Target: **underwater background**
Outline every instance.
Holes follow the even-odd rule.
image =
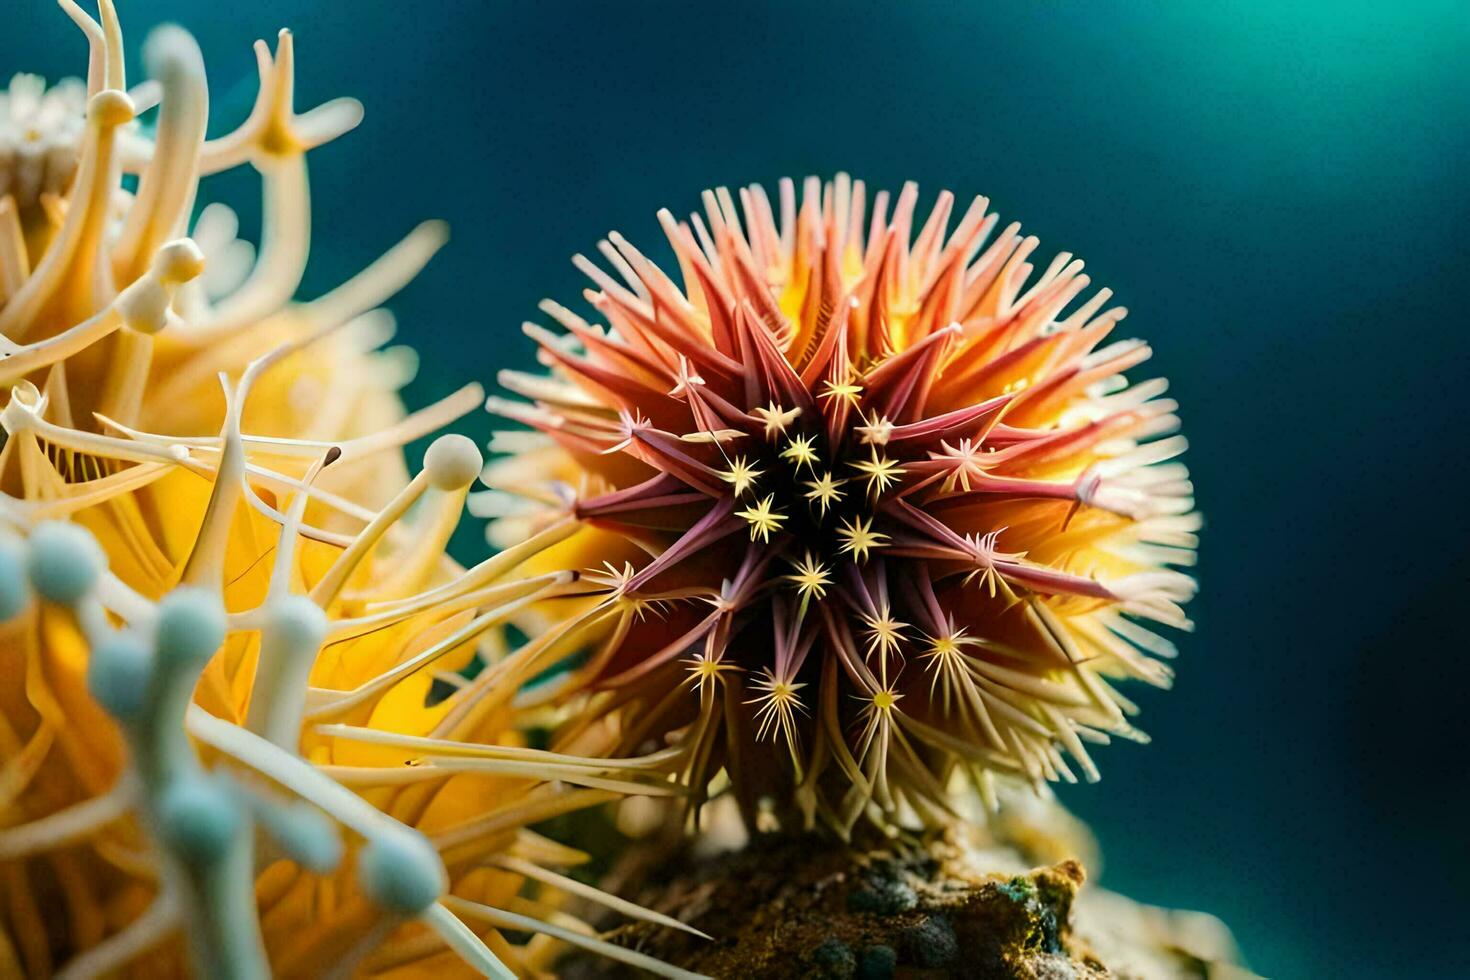
[[[1002,217],[1041,237],[1044,256],[1072,250],[1131,312],[1120,334],[1148,337],[1157,352],[1146,370],[1170,377],[1192,447],[1188,457],[1205,518],[1195,636],[1185,638],[1174,692],[1127,687],[1156,743],[1101,751],[1102,784],[1063,791],[1066,802],[1092,823],[1106,855],[1103,883],[1143,901],[1215,912],[1233,928],[1253,969],[1272,977],[1470,975],[1467,918],[1470,704],[1470,410],[1470,9],[1457,0],[1175,3],[611,4],[274,0],[215,6],[180,0],[119,0],[136,82],[146,27],[176,19],[197,35],[210,71],[213,135],[246,116],[256,86],[249,42],[288,25],[298,36],[300,106],[352,94],[367,106],[362,127],[310,156],[316,234],[305,296],[344,280],[424,217],[449,218],[454,240],[391,306],[423,364],[407,395],[415,405],[532,358],[519,326],[543,296],[576,297],[582,281],[567,259],[614,228],[659,256],[655,209],[694,210],[702,188],[845,170],[878,188],[919,181],[922,212],[939,188],[989,195]],[[0,71],[68,75],[85,59],[82,37],[50,0],[7,0],[0,36]],[[242,212],[242,238],[258,236],[258,201],[250,174],[214,177],[206,191]],[[473,531],[456,542],[461,558],[484,547]],[[494,425],[484,416],[468,423],[477,439]]]

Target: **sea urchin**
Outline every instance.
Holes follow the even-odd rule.
[[[966,771],[985,788],[992,772],[1042,780],[1097,776],[1083,743],[1139,734],[1126,719],[1135,709],[1109,681],[1123,675],[1166,686],[1173,647],[1147,624],[1189,628],[1180,605],[1196,591],[1193,579],[1171,567],[1192,564],[1198,528],[1176,415],[1162,379],[1130,385],[1122,375],[1151,354],[1141,340],[1107,340],[1125,313],[1103,289],[1083,301],[1082,262],[1061,253],[1037,277],[1029,260],[1038,243],[1011,224],[985,246],[998,221],[979,197],[947,235],[953,197],[944,192],[915,236],[916,187],[875,195],[865,233],[865,187],[841,175],[825,185],[809,178],[798,211],[793,183],[781,182],[778,217],[761,187],[705,193],[705,218],[658,214],[680,270],[681,286],[617,233],[599,245],[615,277],[579,255],[574,261],[595,284],[585,297],[609,326],[596,326],[549,300],[540,307],[567,333],[526,325],[551,376],[504,372],[501,384],[534,404],[491,398],[491,410],[544,432],[543,448],[491,466],[497,493],[477,506],[525,525],[503,491],[546,502],[585,526],[561,560],[604,569],[599,605],[579,614],[597,638],[584,671],[607,713],[620,716],[625,750],[664,737],[683,747],[684,776],[700,791],[724,768],[747,815],[847,830],[864,814],[889,824],[907,810],[927,822],[946,812],[949,779]]]

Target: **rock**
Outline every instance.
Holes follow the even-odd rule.
[[[858,961],[852,949],[846,944],[836,937],[828,937],[812,952],[811,959],[817,976],[839,980],[851,980],[857,971]]]
[[[899,939],[908,959],[919,966],[930,968],[946,967],[954,963],[959,952],[958,939],[946,915],[934,914],[926,917],[918,923],[904,930]]]
[[[857,980],[890,980],[894,977],[897,963],[897,954],[892,947],[880,944],[867,948],[858,967]]]
[[[1085,884],[1083,864],[1069,858],[1029,868],[1027,850],[978,825],[957,825],[946,833],[916,840],[846,845],[818,838],[757,838],[739,850],[707,857],[679,851],[638,870],[642,891],[628,897],[681,919],[714,937],[712,941],[642,923],[615,928],[607,937],[687,970],[722,978],[925,978],[1030,978],[1034,980],[1091,980],[1097,978],[1249,977],[1239,965],[1227,930],[1212,918],[1148,908]],[[566,977],[628,976],[605,961],[576,958],[561,965]],[[1050,837],[1035,849],[1052,856],[1064,845]]]

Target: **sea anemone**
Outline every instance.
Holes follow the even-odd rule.
[[[231,136],[204,140],[207,97],[199,49],[180,28],[159,29],[145,48],[154,83],[126,92],[120,30],[111,0],[100,0],[101,24],[62,0],[93,46],[89,78],[48,92],[29,79],[13,84],[0,113],[0,144],[23,148],[0,158],[0,428],[0,835],[0,974],[91,976],[137,963],[147,975],[176,975],[187,961],[198,976],[318,975],[356,963],[385,975],[529,972],[547,960],[558,937],[667,973],[661,963],[608,946],[558,906],[566,894],[677,925],[579,884],[557,870],[580,855],[527,829],[534,822],[628,794],[671,795],[664,759],[592,760],[529,748],[519,691],[550,664],[556,633],[509,650],[498,627],[519,608],[572,586],[574,572],[523,573],[520,564],[575,529],[558,525],[468,569],[444,552],[483,459],[469,439],[443,435],[428,448],[422,471],[409,480],[402,447],[463,415],[483,398],[477,385],[406,417],[396,395],[408,359],[378,350],[392,322],[376,305],[412,277],[445,238],[437,222],[424,225],[361,275],[312,303],[291,304],[306,252],[305,150],[353,127],[361,109],[345,99],[299,115],[292,109],[293,41],[257,46],[262,86],[254,114]],[[258,253],[233,237],[233,216],[212,205],[189,228],[199,175],[249,161],[265,182],[265,240]],[[151,99],[161,100],[151,137],[133,121]],[[133,193],[121,189],[121,172],[139,174]]]
[[[1084,743],[1142,737],[1128,719],[1136,710],[1111,681],[1126,676],[1167,687],[1174,647],[1152,627],[1190,628],[1180,605],[1196,591],[1193,579],[1172,567],[1193,564],[1197,526],[1175,409],[1162,379],[1130,384],[1123,375],[1151,355],[1142,340],[1107,340],[1125,314],[1104,288],[1084,300],[1083,264],[1064,252],[1034,276],[1035,240],[1011,224],[986,245],[998,221],[978,197],[951,232],[948,191],[914,235],[916,186],[874,196],[868,221],[863,182],[807,180],[799,208],[791,181],[780,184],[779,218],[761,187],[706,192],[704,218],[658,213],[682,286],[616,232],[598,246],[612,273],[579,255],[573,261],[593,282],[584,295],[606,327],[547,300],[540,308],[566,332],[525,325],[551,375],[503,371],[501,384],[532,403],[492,398],[488,408],[544,434],[508,433],[501,442],[517,452],[486,472],[495,490],[470,506],[501,518],[504,537],[571,514],[584,529],[554,555],[601,590],[568,613],[590,648],[580,678],[597,692],[591,714],[620,720],[623,752],[667,740],[681,750],[682,777],[699,793],[728,780],[750,821],[850,830],[864,814],[885,827],[909,817],[931,824],[951,813],[950,780],[968,773],[988,796],[994,773],[1044,782],[1098,775]]]
[[[119,27],[110,3],[101,4],[103,27],[68,0],[61,2],[92,45],[88,80],[67,79],[48,90],[36,76],[17,75],[0,104],[0,384],[31,378],[46,392],[56,419],[88,430],[119,423],[182,436],[217,432],[225,413],[218,372],[237,378],[249,361],[279,347],[311,338],[309,351],[286,358],[261,384],[243,420],[245,427],[311,438],[338,439],[377,432],[398,422],[404,413],[395,392],[411,376],[413,361],[406,350],[376,350],[393,334],[393,318],[377,306],[411,279],[447,238],[443,222],[425,222],[364,272],[309,303],[291,303],[304,271],[310,232],[305,153],[357,126],[362,110],[354,99],[338,99],[300,114],[293,107],[295,61],[293,36],[282,31],[275,52],[256,42],[260,89],[253,111],[240,127],[219,139],[203,139],[209,103],[202,59],[194,40],[180,28],[159,28],[144,47],[151,79],[127,93]],[[200,177],[246,164],[260,173],[263,190],[263,242],[258,249],[236,238],[237,220],[228,206],[213,202],[193,215]],[[324,477],[332,488],[381,504],[407,476],[390,452]],[[433,421],[442,425],[474,400],[471,387],[438,411]],[[156,106],[156,121],[147,133],[137,117]],[[6,489],[15,490],[15,464],[7,460]],[[121,187],[124,174],[137,178],[133,193]],[[167,261],[150,280],[149,266]]]

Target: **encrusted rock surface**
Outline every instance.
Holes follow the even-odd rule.
[[[1155,909],[1085,884],[1083,863],[1056,853],[1065,846],[1095,862],[1083,832],[1036,824],[1033,813],[1024,845],[994,821],[989,828],[961,825],[938,837],[846,847],[812,838],[757,838],[742,849],[701,857],[677,850],[638,872],[644,887],[634,898],[710,934],[710,940],[642,924],[618,928],[608,938],[694,972],[724,978],[1032,978],[1050,980],[1102,978],[1247,978],[1227,929],[1211,916]],[[568,977],[622,976],[605,961],[578,960],[562,965]]]

